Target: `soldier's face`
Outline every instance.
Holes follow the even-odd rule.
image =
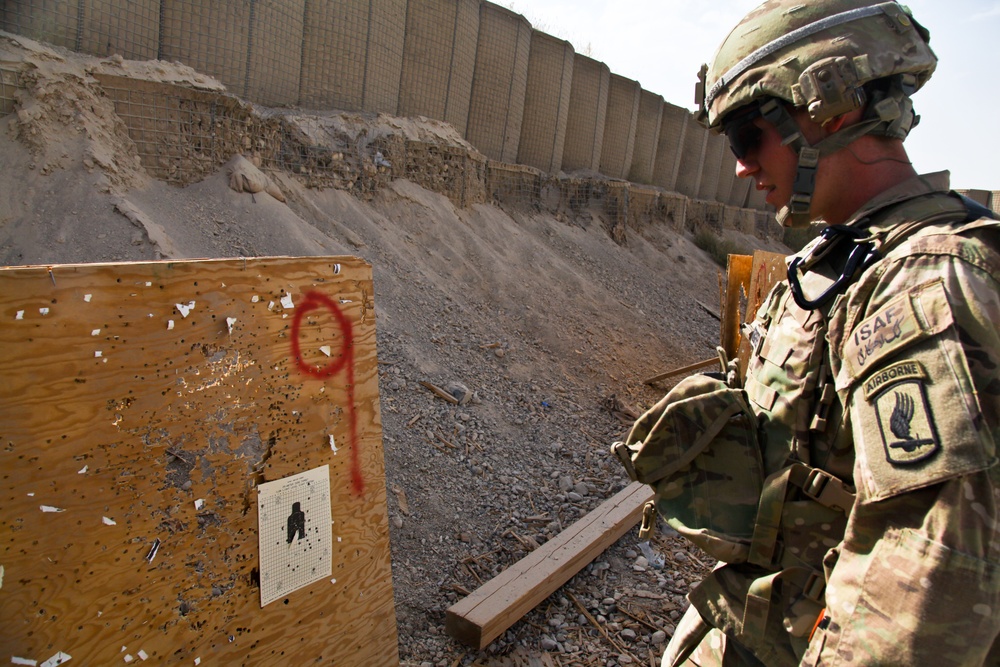
[[[779,209],[787,204],[790,199],[797,169],[798,158],[792,149],[782,143],[782,139],[776,128],[760,116],[751,121],[760,131],[759,139],[756,143],[745,148],[743,157],[737,159],[736,176],[740,178],[753,178],[757,190],[766,191],[766,202]]]

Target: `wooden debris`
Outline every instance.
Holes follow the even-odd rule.
[[[614,394],[604,399],[604,405],[609,412],[624,424],[630,425],[641,416],[641,412],[629,405],[625,403]]]
[[[721,321],[721,316],[719,312],[706,304],[700,301],[695,302],[710,315],[716,319]]]
[[[674,376],[679,375],[710,366],[710,365],[719,363],[718,355],[712,358],[683,367],[672,370],[652,377],[643,381],[644,384],[651,385],[662,380],[667,379]]]
[[[421,381],[420,384],[431,391],[434,394],[452,404],[458,404],[459,400],[441,388],[429,382]]]
[[[407,499],[405,492],[403,489],[397,486],[393,486],[392,489],[395,494],[396,494],[400,510],[404,515],[409,515],[409,511]]]
[[[638,663],[640,660],[624,647],[615,641],[590,613],[582,603],[570,591],[566,591],[566,594],[588,620],[605,638],[618,652],[629,656]]]

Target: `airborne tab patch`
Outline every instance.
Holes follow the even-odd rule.
[[[938,452],[941,446],[930,407],[928,403],[924,383],[926,375],[920,363],[916,361],[902,361],[877,372],[864,382],[865,396],[875,409],[887,461],[895,465],[910,465],[925,460]]]
[[[897,363],[875,373],[864,381],[864,391],[866,400],[871,401],[873,395],[885,386],[906,379],[926,380],[926,374],[922,365],[918,361],[912,360]]]

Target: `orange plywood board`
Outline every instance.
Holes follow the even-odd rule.
[[[0,607],[0,656],[42,662],[61,652],[80,664],[120,664],[145,657],[159,664],[285,664],[390,665],[398,663],[381,436],[371,266],[352,256],[0,268],[0,564],[4,568]],[[261,606],[258,551],[258,485],[319,469],[329,471],[330,575]]]

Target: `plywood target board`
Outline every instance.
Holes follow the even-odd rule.
[[[352,256],[0,268],[0,661],[43,662],[61,654],[80,664],[120,664],[148,659],[160,664],[283,664],[390,665],[398,663],[381,437],[371,266]],[[298,568],[279,587],[263,591],[259,528],[264,526],[283,566]]]

